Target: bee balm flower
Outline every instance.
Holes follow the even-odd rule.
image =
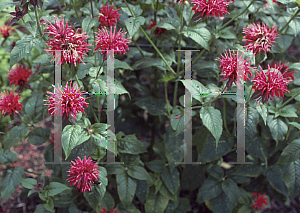
[[[200,13],[202,12],[202,18],[205,14],[207,17],[211,14],[213,17],[215,16],[219,17],[224,15],[222,14],[229,14],[228,10],[227,12],[227,6],[233,1],[221,0],[195,0],[191,2],[194,4],[194,7],[191,9],[194,10],[196,14],[197,12]]]
[[[261,195],[259,192],[258,194],[253,192],[252,193],[255,197],[255,202],[253,206],[253,207],[255,210],[257,206],[259,211],[261,207],[263,210],[264,208],[263,204],[268,205],[266,201],[268,198],[263,197],[265,196],[265,193]]]
[[[102,26],[112,26],[116,24],[120,19],[119,18],[120,14],[116,11],[118,11],[121,9],[114,10],[113,7],[113,3],[110,9],[107,2],[107,6],[103,6],[103,9],[100,9],[100,11],[99,20]]]
[[[15,84],[16,87],[18,85],[21,86],[26,82],[27,82],[29,77],[32,73],[32,71],[28,70],[30,69],[19,65],[15,68],[12,68],[7,76],[9,77],[10,85]]]
[[[1,92],[0,97],[0,110],[2,113],[2,115],[3,117],[6,112],[10,115],[13,113],[16,113],[16,110],[21,111],[23,106],[19,100],[21,98],[18,93],[17,95],[14,94],[14,90],[9,90],[11,91],[6,90],[8,91]]]

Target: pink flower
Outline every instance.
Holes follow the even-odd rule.
[[[49,97],[49,100],[43,100],[51,103],[49,104],[44,104],[50,106],[48,110],[49,114],[54,115],[57,117],[58,115],[62,116],[65,112],[68,117],[72,112],[76,115],[75,116],[80,112],[85,113],[84,110],[83,106],[87,107],[88,102],[87,104],[84,100],[88,98],[84,98],[81,96],[84,92],[83,93],[79,92],[82,86],[76,90],[77,84],[75,83],[72,89],[71,87],[71,83],[70,81],[70,86],[68,86],[68,81],[65,87],[66,88],[61,88],[57,89],[52,85],[55,89],[55,94],[54,93],[47,91],[47,93],[53,95],[53,97]],[[58,101],[56,103],[56,100],[55,95],[57,95],[57,97]]]
[[[46,25],[49,27],[46,30],[49,35],[47,37],[53,36],[47,44],[51,48],[46,50],[49,54],[53,54],[56,58],[60,55],[55,56],[56,49],[57,50],[61,51],[61,62],[64,66],[65,62],[72,63],[76,66],[76,63],[81,61],[84,65],[83,59],[83,55],[87,55],[86,52],[91,49],[86,48],[93,45],[87,44],[84,40],[90,37],[84,34],[86,33],[80,34],[81,29],[77,29],[75,33],[71,26],[67,22],[64,28],[64,17],[59,23],[59,19],[55,16],[55,24],[53,25],[48,21],[50,25]],[[55,59],[54,57],[51,61]]]
[[[131,43],[131,41],[129,40],[131,37],[124,39],[123,36],[128,32],[123,33],[121,28],[117,33],[118,34],[115,33],[116,29],[116,25],[114,28],[114,30],[112,33],[112,26],[110,26],[110,33],[108,33],[107,29],[104,27],[102,27],[101,31],[99,28],[99,32],[100,33],[96,32],[97,36],[96,36],[98,39],[94,41],[97,43],[97,48],[96,46],[95,51],[100,48],[102,48],[101,54],[102,54],[106,51],[104,50],[114,50],[114,52],[116,52],[120,54],[126,54],[126,53],[125,49],[129,50],[127,43]]]
[[[6,112],[10,115],[13,113],[16,113],[16,110],[21,111],[23,106],[21,103],[23,102],[19,102],[20,97],[19,94],[15,95],[14,93],[15,91],[10,89],[10,91],[6,90],[8,91],[1,92],[0,97],[0,110],[2,113],[2,115],[3,117]]]
[[[103,207],[101,212],[101,210],[98,211],[101,213],[108,213],[105,207]],[[120,213],[120,211],[116,211],[112,208],[109,213]]]
[[[3,24],[3,25],[2,29],[0,26],[0,35],[5,38],[5,39],[9,37],[10,34],[8,33],[11,31],[15,31],[15,29],[12,29],[9,25],[9,24],[8,22],[6,26],[4,22]]]
[[[255,197],[255,202],[253,206],[253,207],[255,210],[257,206],[259,211],[261,207],[263,210],[264,208],[263,204],[268,205],[266,201],[268,198],[264,198],[265,194],[265,193],[261,195],[259,192],[257,196],[257,193],[253,192],[252,193]]]
[[[156,28],[153,32],[153,34],[155,34],[159,35],[161,32],[162,34],[167,30],[162,28],[157,27]],[[146,29],[151,29],[157,25],[157,24],[153,19],[149,22],[151,22],[151,25]]]
[[[255,95],[259,94],[260,93],[262,97],[262,101],[263,103],[267,102],[269,98],[273,101],[273,96],[276,94],[278,98],[280,97],[284,97],[283,92],[289,92],[286,85],[292,80],[282,77],[286,74],[287,70],[283,75],[279,70],[275,69],[272,72],[269,64],[267,73],[264,73],[260,65],[261,72],[260,73],[256,71],[257,75],[252,81],[255,83],[252,87],[256,91]]]
[[[228,89],[230,89],[232,85],[232,83],[237,81],[237,64],[238,60],[243,62],[243,69],[245,70],[244,75],[244,82],[247,78],[248,79],[250,80],[248,75],[249,73],[251,77],[252,75],[250,69],[256,70],[255,69],[254,67],[250,67],[250,63],[246,62],[251,58],[246,59],[248,60],[241,59],[243,58],[238,58],[237,54],[235,52],[231,52],[229,48],[229,56],[226,50],[224,57],[222,54],[222,59],[218,58],[219,59],[215,59],[221,62],[221,63],[219,66],[219,68],[223,66],[221,75],[225,76],[219,81],[224,81],[228,79],[230,79],[229,80],[226,85]],[[241,57],[243,56],[241,53]]]
[[[215,16],[219,17],[224,15],[222,14],[229,14],[228,10],[227,12],[227,6],[233,1],[221,0],[193,0],[192,2],[194,5],[195,6],[191,9],[195,11],[195,13],[200,12],[198,13],[202,12],[202,18],[205,14],[207,17],[211,14],[213,17]]]
[[[83,160],[81,160],[79,156],[78,158],[75,162],[71,161],[73,164],[70,168],[69,173],[69,177],[66,181],[70,182],[70,186],[73,185],[77,188],[76,189],[81,191],[82,192],[91,191],[91,185],[94,181],[98,180],[98,175],[100,172],[96,163],[93,163],[91,158],[90,156],[87,160],[86,157],[85,155]]]
[[[255,24],[249,24],[248,27],[249,29],[244,28],[243,31],[246,35],[243,37],[246,42],[245,46],[244,47],[256,54],[260,51],[260,52],[264,52],[266,53],[271,50],[271,48],[275,42],[275,40],[279,34],[277,34],[276,26],[271,29],[266,25],[263,22],[262,25],[253,23]]]
[[[29,70],[29,68],[18,65],[17,66],[16,68],[12,68],[7,76],[9,77],[10,85],[15,84],[16,87],[18,85],[21,86],[25,83],[23,82],[27,82],[29,77],[32,73],[33,72]]]
[[[121,10],[119,9],[115,10],[114,8],[113,10],[113,3],[110,9],[107,2],[107,6],[103,6],[103,9],[100,9],[100,11],[99,20],[102,26],[112,26],[116,24],[118,20],[119,21],[120,21],[119,17],[120,15],[117,11]]]
[[[294,80],[294,78],[293,74],[297,73],[297,71],[287,72],[290,70],[288,65],[285,63],[281,64],[281,63],[280,61],[277,65],[274,61],[271,66],[271,68],[278,69],[281,73],[285,74],[283,76],[284,78],[288,78],[292,80]]]

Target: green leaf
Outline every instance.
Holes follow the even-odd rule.
[[[89,71],[89,75],[94,78],[95,78],[98,72],[99,71],[98,77],[99,76],[100,76],[103,71],[103,67],[99,68],[101,67],[99,66],[95,67],[90,67]],[[106,85],[105,83],[105,87],[106,89]],[[100,71],[98,70],[100,69]]]
[[[300,124],[296,122],[288,122],[289,124],[294,126],[300,130]]]
[[[138,140],[134,134],[132,135],[125,135],[122,131],[118,132],[116,136],[118,145],[118,151],[121,153],[134,154],[138,154],[147,152],[147,151],[144,144]]]
[[[81,132],[81,127],[77,125],[68,125],[63,128],[62,136],[61,140],[62,142],[62,146],[64,150],[66,156],[65,158],[66,160],[69,156],[72,150],[72,149],[76,147],[79,139],[79,136]]]
[[[201,188],[199,189],[197,197],[197,202],[200,204],[206,201],[216,197],[222,193],[222,187],[221,183],[217,180],[211,177],[208,177],[204,182]]]
[[[151,97],[147,97],[139,98],[134,104],[143,109],[148,111],[148,113],[155,116],[162,115],[167,115],[167,107],[165,99],[160,99],[149,96]],[[168,102],[169,109],[171,109],[171,106]]]
[[[51,196],[54,196],[66,190],[71,190],[70,188],[63,184],[58,182],[50,182],[50,184],[49,184],[47,189],[49,190],[48,192],[49,194],[47,195]]]
[[[300,139],[297,139],[288,144],[284,149],[279,158],[277,162],[277,164],[286,164],[294,162],[300,159]]]
[[[170,200],[161,194],[160,193],[157,195],[154,193],[150,193],[152,194],[149,194],[146,200],[145,207],[145,212],[148,213],[163,213],[167,206],[169,201]]]
[[[27,142],[28,142],[36,146],[42,145],[43,143],[47,142],[51,131],[47,128],[48,129],[45,129],[41,127],[36,127],[36,128],[29,132]]]
[[[195,165],[187,164],[185,167],[181,176],[181,186],[180,184],[181,189],[193,191],[198,188],[202,185],[205,179],[205,169],[203,165]]]
[[[157,58],[145,57],[135,62],[132,67],[135,70],[143,69],[154,66],[163,71],[164,71],[168,69],[164,61],[160,58]],[[168,63],[171,67],[172,62],[169,61]]]
[[[209,201],[210,204],[214,213],[231,213],[233,209],[234,205],[235,204],[231,202],[228,197],[223,191],[221,194]]]
[[[249,108],[246,108],[246,120],[245,133],[246,139],[249,138],[253,137],[257,132],[257,127],[256,129],[259,119],[259,115],[255,109],[251,107],[247,107]]]
[[[37,43],[41,41],[40,40],[39,38],[35,38],[33,35],[29,35],[27,36],[21,37],[21,40],[17,41],[15,46],[11,52],[10,57],[10,67],[17,63],[26,56]]]
[[[36,21],[26,21],[28,22],[24,22],[26,27],[33,36],[35,37],[37,29],[37,26]]]
[[[237,193],[239,190],[238,186],[237,185],[232,179],[228,178],[226,180],[222,182],[222,187],[223,191],[227,196],[229,198],[230,202],[235,203],[237,203],[239,199],[239,194]]]
[[[235,171],[230,175],[234,175],[250,177],[258,177],[264,171],[263,167],[259,165],[260,166],[253,164],[248,164],[244,165],[236,167]]]
[[[220,180],[224,177],[224,173],[223,169],[219,166],[213,165],[209,165],[206,169],[209,174],[213,177],[219,180]]]
[[[2,1],[0,5],[0,12],[1,12],[5,9],[9,7],[15,7],[13,6],[18,5],[18,2],[13,2],[13,0],[4,0],[6,1]]]
[[[168,168],[164,170],[161,176],[164,183],[168,190],[173,194],[177,193],[178,189],[179,191],[180,184],[179,173],[177,169],[176,168],[171,171],[170,172],[170,168]]]
[[[159,160],[155,160],[153,161],[147,162],[145,163],[148,168],[155,173],[161,173],[163,172],[165,167],[165,163],[163,161]]]
[[[288,127],[285,122],[280,119],[282,118],[274,118],[274,116],[273,115],[269,115],[267,119],[267,122],[269,127],[272,134],[273,139],[278,143],[278,141],[280,141],[284,139],[286,134],[288,130]]]
[[[16,126],[11,129],[6,136],[4,140],[4,150],[8,150],[11,147],[15,145],[18,141],[22,140],[22,139],[28,131],[29,129],[29,127],[25,127],[27,126],[23,123],[19,126]]]
[[[294,17],[292,21],[289,23],[289,27],[294,31],[294,37],[295,37],[299,34],[300,30],[300,19],[298,17]],[[288,22],[291,18],[292,17],[283,16],[287,21]],[[288,21],[287,19],[288,17]]]
[[[136,191],[136,195],[142,204],[144,204],[146,200],[149,190],[149,187],[146,181],[142,180],[140,180],[137,185]]]
[[[285,35],[281,34],[281,36],[280,34],[276,40],[276,42],[272,48],[272,52],[279,53],[281,53],[287,50],[290,46],[294,38],[294,37],[289,35]]]
[[[110,174],[119,174],[124,172],[125,170],[124,166],[119,164],[108,164],[106,165],[107,173]]]
[[[300,161],[298,160],[294,162],[293,162],[288,165],[283,165],[282,170],[284,171],[282,171],[284,175],[283,174],[283,179],[287,186],[289,191],[289,193],[291,196],[293,200],[297,194],[298,195],[300,191]]]
[[[268,179],[271,186],[277,191],[281,193],[287,197],[289,196],[288,190],[286,185],[283,180],[283,174],[281,170],[280,169],[279,165],[273,165],[268,168],[267,175],[267,179]]]
[[[187,212],[191,210],[191,207],[190,202],[188,198],[184,198],[180,197],[179,199],[179,203],[177,208],[175,209],[175,213],[178,213]]]
[[[131,37],[138,31],[139,27],[145,23],[145,18],[141,16],[139,16],[135,18],[133,17],[129,18],[125,20],[125,26],[126,26],[128,30],[129,36],[131,36]]]
[[[93,65],[90,63],[85,63],[87,64],[80,63],[78,68],[77,75],[78,79],[82,80],[80,79],[82,79],[88,74],[90,69]],[[75,78],[72,79],[75,80]]]
[[[203,103],[202,96],[210,92],[209,91],[205,86],[198,81],[196,80],[180,80],[188,90],[192,93],[192,97],[201,102],[202,103]]]
[[[210,41],[211,37],[211,33],[205,28],[201,28],[197,29],[190,27],[188,27],[187,30],[183,30],[183,35],[192,39],[197,43],[207,50],[210,51],[210,47],[208,43]]]
[[[5,163],[13,163],[16,159],[17,157],[15,153],[9,150],[9,149],[4,152],[4,150],[2,149],[0,149],[0,162]]]
[[[175,20],[179,23],[180,23],[180,20],[177,14],[177,13],[174,8],[165,6],[165,12],[166,12],[168,17]]]
[[[36,119],[42,114],[44,103],[43,98],[43,94],[41,93],[33,93],[32,95],[26,103],[24,109],[27,116],[34,121]]]
[[[234,31],[233,27],[228,27],[224,29],[217,34],[216,35],[217,39],[219,37],[225,39],[236,39],[235,31]]]
[[[219,110],[214,108],[215,107],[202,107],[200,111],[200,118],[201,118],[203,123],[212,134],[216,140],[216,148],[218,145],[218,143],[222,133],[223,128],[222,127],[223,123],[220,111]]]
[[[293,105],[290,105],[286,106],[282,108],[275,112],[275,118],[279,117],[277,116],[286,117],[296,117],[294,118],[298,117],[296,113],[296,111],[295,107],[291,106]]]
[[[124,69],[135,70],[133,68],[128,65],[129,64],[124,61],[121,61],[117,59],[114,59],[114,67],[115,69],[120,68]]]
[[[14,192],[19,186],[24,176],[24,170],[20,167],[16,167],[13,169],[4,171],[2,177],[0,181],[0,189],[2,198],[5,203],[11,196]]]
[[[90,80],[89,84],[92,85],[91,93],[92,92],[99,94],[106,94],[106,82],[104,80],[100,79],[94,80],[96,79],[90,79]]]
[[[139,166],[133,166],[135,167],[130,167],[128,170],[128,175],[133,178],[140,180],[148,180],[152,181],[152,179],[148,173],[143,167]]]
[[[128,175],[126,172],[122,172],[124,173],[117,174],[116,180],[117,182],[117,188],[119,197],[123,205],[127,208],[132,201],[136,190],[137,185],[137,181],[129,176]]]
[[[140,16],[142,14],[143,10],[141,8],[139,4],[138,5],[134,5],[128,4],[131,10],[134,14],[136,16]],[[121,7],[121,10],[127,14],[128,16],[132,16],[131,12],[130,11],[127,7]]]
[[[88,34],[91,29],[99,22],[98,18],[94,17],[96,18],[93,18],[87,17],[83,19],[82,24],[82,28],[83,32],[86,32]]]
[[[262,142],[262,139],[256,135],[252,137],[246,137],[245,140],[245,146],[246,150],[250,155],[259,157],[259,158],[264,161],[267,159],[265,159],[267,155],[267,151],[264,146]]]
[[[156,25],[155,28],[162,28],[168,30],[175,30],[177,29],[173,26],[172,25],[172,24],[164,22],[161,21],[161,22]]]
[[[268,109],[266,105],[262,104],[260,105],[256,105],[256,108],[259,113],[263,119],[265,124],[266,125],[268,113]]]
[[[25,188],[29,189],[33,189],[36,187],[33,185],[37,185],[37,180],[32,178],[26,178],[25,180],[24,178],[21,182],[22,186]]]

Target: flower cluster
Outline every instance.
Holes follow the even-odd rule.
[[[9,37],[10,33],[10,31],[15,31],[15,29],[12,29],[9,25],[9,24],[8,22],[6,26],[4,22],[2,29],[0,26],[0,35],[5,39],[7,39]]]
[[[197,13],[202,13],[202,17],[205,16],[210,16],[210,15],[214,17],[215,16],[219,17],[224,15],[225,14],[229,14],[229,12],[227,10],[227,6],[234,1],[220,0],[193,0],[192,2],[194,5],[195,6],[191,9]]]
[[[271,68],[277,69],[282,73],[284,78],[286,78],[290,79],[294,81],[295,77],[292,75],[298,72],[296,71],[288,72],[290,71],[289,66],[285,63],[281,64],[281,63],[280,61],[277,65],[274,61],[271,65]]]
[[[72,89],[70,81],[70,86],[68,86],[68,81],[65,87],[66,88],[57,88],[52,85],[55,89],[55,94],[51,92],[47,91],[47,93],[53,95],[53,97],[49,97],[49,100],[43,100],[51,103],[49,104],[44,104],[50,106],[48,110],[49,114],[56,115],[56,119],[59,114],[62,116],[65,112],[67,117],[70,114],[74,112],[75,116],[80,112],[85,113],[84,110],[83,106],[87,107],[87,102],[84,100],[88,98],[83,98],[82,95],[83,93],[79,92],[82,86],[77,89],[76,90],[77,84],[75,83]]]
[[[86,52],[90,49],[86,48],[93,45],[85,43],[85,39],[90,38],[84,33],[78,33],[82,30],[78,29],[77,28],[76,33],[67,22],[65,27],[64,19],[60,20],[55,16],[55,24],[53,25],[49,21],[47,22],[51,25],[45,24],[49,27],[46,30],[48,34],[48,37],[52,36],[47,45],[51,47],[50,49],[44,50],[55,56],[52,60],[60,56],[61,63],[64,64],[67,62],[72,63],[76,66],[77,62],[83,62],[83,55],[87,55]],[[56,54],[57,50],[62,52],[60,54]]]
[[[16,113],[16,109],[18,111],[21,111],[23,106],[19,100],[21,98],[18,93],[16,96],[14,93],[16,91],[12,90],[8,91],[9,90],[2,92],[1,91],[0,98],[0,111],[2,112],[2,116],[4,116],[5,113],[8,113],[10,116],[12,113]]]
[[[16,87],[18,85],[21,86],[26,82],[27,82],[29,77],[32,73],[33,72],[29,70],[29,68],[21,66],[22,65],[17,65],[17,67],[11,69],[9,74],[7,76],[9,77],[10,85],[15,84]]]
[[[275,40],[278,36],[277,31],[275,26],[271,29],[266,25],[264,23],[260,24],[254,24],[249,24],[248,27],[250,29],[244,28],[242,33],[247,34],[243,37],[246,42],[245,46],[244,47],[251,51],[256,55],[259,52],[264,52],[266,53],[270,51],[272,46],[275,42]]]
[[[70,183],[70,186],[73,185],[77,188],[76,189],[81,191],[82,192],[91,191],[91,185],[94,181],[98,180],[98,175],[99,173],[97,164],[92,161],[91,157],[90,156],[87,160],[86,157],[85,155],[83,160],[81,160],[79,156],[76,161],[70,161],[74,164],[70,166],[69,174],[69,178],[67,179]]]
[[[255,196],[255,201],[253,207],[255,210],[257,206],[259,211],[262,207],[263,210],[264,208],[263,204],[268,205],[266,201],[268,198],[263,197],[265,196],[265,193],[261,195],[259,192],[258,194],[254,192],[251,193]]]
[[[112,26],[116,24],[118,20],[119,21],[120,21],[119,17],[120,15],[117,11],[121,10],[119,9],[115,10],[114,8],[113,10],[113,3],[110,9],[107,2],[107,6],[103,6],[103,9],[100,9],[99,22],[100,22],[102,26]]]

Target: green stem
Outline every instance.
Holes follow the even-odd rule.
[[[82,24],[82,22],[80,18],[79,17],[76,5],[75,5],[73,0],[71,0],[71,4],[73,5],[75,12],[77,18],[80,24],[81,28],[83,27]]]
[[[170,72],[171,71],[175,76],[176,74],[174,70],[173,70],[167,62],[162,54],[158,49],[156,46],[149,37],[142,27],[141,26],[139,27],[142,32],[146,38],[150,43],[156,51],[158,54],[162,59],[168,68]],[[135,16],[128,4],[126,0],[125,1],[125,2],[127,6],[127,7],[131,13],[134,18],[135,18]],[[164,71],[165,73],[165,77],[166,75],[166,71]]]
[[[133,42],[139,51],[142,56],[145,57],[142,51],[142,50],[136,41],[133,41]]]
[[[278,31],[279,34],[283,33],[282,32],[289,24],[298,14],[300,11],[298,7],[297,9],[294,13],[294,14],[291,18],[285,25],[282,29]]]
[[[293,96],[289,99],[282,105],[278,108],[280,109],[282,108],[291,101],[297,96],[300,94],[300,92],[297,93],[297,94]]]
[[[203,49],[199,54],[192,62],[193,65],[204,53],[205,53],[206,49]],[[215,38],[211,39],[210,43],[209,41],[209,46],[213,43],[214,39]]]
[[[169,103],[168,99],[167,86],[167,82],[164,83],[165,87],[165,97],[167,108],[168,113],[169,117],[170,120],[171,117],[170,111],[169,107],[169,105],[168,101]]]
[[[89,106],[91,110],[95,120],[96,120],[97,123],[100,123],[97,116],[96,115],[94,110],[89,99],[86,99],[86,100],[89,104]]]
[[[230,134],[230,133],[227,126],[226,117],[226,99],[223,99],[223,119],[225,128],[228,134]]]
[[[60,5],[57,0],[55,0],[62,14],[64,14],[62,9]]]
[[[103,60],[96,75],[95,80],[97,80],[99,73],[104,63],[104,60]]]
[[[49,141],[49,138],[48,138],[39,132],[39,131],[33,124],[29,123],[30,126],[33,127],[36,132],[41,136],[48,141]]]
[[[211,100],[205,103],[201,106],[197,106],[191,108],[194,109],[195,109],[204,107],[210,104],[220,97],[221,95],[220,93],[218,96]]]
[[[43,35],[41,28],[40,27],[37,11],[37,7],[34,8],[35,12],[35,15],[37,24],[38,30],[41,36],[44,41],[47,41],[44,36],[44,33]]]

